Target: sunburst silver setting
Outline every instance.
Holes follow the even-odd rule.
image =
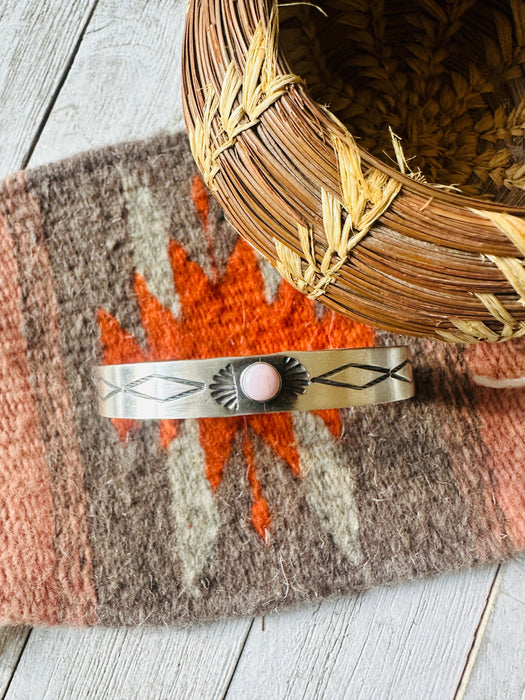
[[[304,394],[310,383],[309,375],[304,365],[294,357],[281,355],[265,359],[279,372],[281,379],[281,386],[279,392],[271,399],[263,403],[269,407],[276,405],[282,406],[282,410],[290,409],[298,396]],[[238,411],[242,402],[245,406],[253,401],[245,393],[242,388],[242,373],[254,363],[240,357],[237,362],[229,364],[214,375],[213,381],[209,386],[211,395],[217,403],[232,411]]]
[[[226,367],[221,369],[218,374],[214,375],[213,380],[209,387],[211,395],[216,402],[227,409],[235,411],[239,409],[239,390],[237,381],[232,364],[230,362]]]
[[[295,400],[299,395],[304,394],[310,382],[309,375],[304,366],[295,358],[287,355],[284,359],[282,375],[283,379],[281,391],[281,396],[284,400],[291,401]]]

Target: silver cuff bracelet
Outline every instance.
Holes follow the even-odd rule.
[[[106,417],[141,419],[220,417],[288,411],[305,411],[392,402],[411,398],[414,393],[411,362],[406,347],[383,347],[282,353],[252,356],[97,366],[94,376],[97,385],[100,413]]]

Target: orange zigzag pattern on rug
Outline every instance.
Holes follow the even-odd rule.
[[[374,331],[368,327],[327,311],[320,320],[316,316],[313,302],[283,281],[274,301],[269,304],[265,296],[263,278],[256,255],[247,243],[239,239],[229,260],[223,277],[218,282],[210,281],[198,264],[189,260],[182,246],[172,239],[170,245],[169,256],[182,309],[180,318],[175,318],[148,289],[145,279],[136,272],[134,286],[148,347],[144,350],[135,339],[119,325],[118,321],[104,310],[98,311],[105,364],[247,355],[280,352],[284,350],[314,350],[327,348],[369,346],[374,344]],[[200,441],[206,456],[206,475],[214,491],[219,485],[238,430],[244,431],[243,452],[248,462],[247,471],[253,499],[252,522],[263,539],[270,525],[270,513],[257,478],[254,453],[250,437],[250,430],[258,434],[290,467],[296,476],[300,473],[298,450],[289,413],[223,418],[200,418]],[[177,434],[178,420],[161,420],[160,425],[160,441],[166,449]],[[334,436],[340,435],[341,422],[338,410],[318,411]],[[113,420],[121,439],[125,441],[136,422],[127,420]],[[198,207],[205,226],[207,217],[202,215],[207,209],[201,200]],[[192,192],[202,197],[202,190],[194,187]]]

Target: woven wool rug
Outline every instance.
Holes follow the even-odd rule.
[[[92,369],[98,364],[392,344],[406,342],[328,312],[284,283],[227,224],[196,173],[185,137],[178,135],[105,149],[12,177],[0,187],[0,619],[5,622],[119,625],[181,623],[263,612],[317,598],[505,559],[525,549],[525,389],[496,389],[479,385],[525,376],[525,339],[498,346],[453,346],[411,339],[418,395],[411,401],[377,407],[219,419],[138,422],[100,418]]]

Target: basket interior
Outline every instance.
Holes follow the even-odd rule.
[[[297,4],[280,6],[280,48],[292,71],[303,78],[312,97],[319,103],[325,105],[346,125],[361,147],[395,168],[396,161],[389,127],[401,138],[403,151],[412,172],[430,183],[456,187],[459,192],[509,204],[525,205],[525,3],[521,0],[322,0],[317,5]]]

